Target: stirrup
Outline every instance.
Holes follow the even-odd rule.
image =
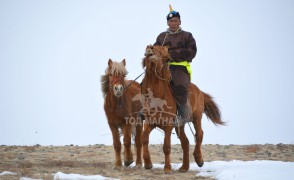
[[[175,125],[180,126],[185,124],[186,123],[184,118],[180,117],[182,116],[177,115],[175,119]]]
[[[143,112],[140,111],[137,115],[137,117],[139,117],[142,121],[145,120],[145,116]]]

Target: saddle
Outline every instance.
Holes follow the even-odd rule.
[[[185,111],[184,114],[185,114],[183,118],[182,116],[183,112],[180,112],[181,110],[179,105],[177,103],[177,113],[176,122],[174,122],[178,125],[182,125],[189,122],[192,122],[193,120],[192,107],[190,103],[189,98],[188,99],[188,100],[186,104],[186,107],[184,111]]]

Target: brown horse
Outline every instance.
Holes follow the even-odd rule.
[[[165,100],[170,108],[165,107],[164,111],[153,113],[152,115],[145,113],[145,119],[144,128],[142,136],[143,146],[143,151],[144,167],[148,169],[152,168],[152,163],[148,147],[149,141],[149,136],[152,130],[157,127],[163,130],[165,135],[164,140],[163,151],[165,155],[165,161],[164,172],[171,172],[170,157],[171,147],[171,143],[170,141],[172,129],[175,127],[176,132],[180,140],[183,153],[183,162],[179,172],[186,172],[189,168],[189,141],[184,130],[184,124],[180,124],[176,122],[176,102],[172,94],[172,91],[170,85],[171,76],[169,68],[168,61],[170,58],[167,47],[157,46],[147,46],[144,59],[142,63],[144,69],[146,66],[146,72],[142,82],[142,94],[147,94],[148,90],[152,92],[154,97]],[[199,90],[197,86],[191,83],[189,90],[188,100],[190,104],[193,122],[192,122],[196,131],[196,146],[193,153],[196,162],[199,167],[203,166],[204,162],[202,158],[201,147],[203,136],[203,131],[201,125],[202,113],[204,112],[211,121],[216,125],[222,125],[226,124],[221,119],[221,114],[218,107],[209,95]]]
[[[105,72],[105,74],[101,78],[101,83],[103,95],[105,100],[104,103],[104,109],[107,117],[108,123],[112,133],[113,139],[113,144],[115,152],[115,167],[122,167],[121,154],[121,146],[119,129],[121,129],[123,134],[123,143],[125,148],[124,153],[124,165],[128,166],[133,163],[133,155],[131,149],[131,137],[133,132],[135,135],[136,162],[136,165],[142,166],[141,154],[142,150],[142,143],[141,138],[143,126],[136,122],[130,123],[126,118],[132,118],[137,121],[138,119],[134,112],[140,111],[141,107],[140,103],[131,101],[132,97],[141,92],[140,91],[140,86],[137,82],[125,80],[125,77],[127,73],[125,66],[126,64],[125,59],[121,62],[113,62],[110,58],[108,62],[108,67]]]

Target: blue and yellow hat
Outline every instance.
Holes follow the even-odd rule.
[[[179,12],[173,10],[171,6],[172,5],[169,5],[170,9],[170,11],[167,16],[167,20],[168,20],[174,17],[178,17],[180,20],[180,16]]]

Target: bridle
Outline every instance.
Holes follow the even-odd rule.
[[[112,84],[114,83],[123,82],[122,84],[124,88],[124,80],[125,75],[121,76],[116,76],[118,75],[114,76],[111,74],[108,75],[112,77],[112,80],[109,84],[110,89],[114,90],[113,89],[113,85]]]
[[[161,80],[166,81],[170,81],[171,79],[172,78],[167,79],[163,78],[158,75],[157,69],[160,59],[155,55],[151,55],[153,56],[146,56],[146,58],[149,58],[149,63],[150,67],[152,62],[153,63],[155,64],[154,74],[152,71],[148,71],[150,74],[156,77]],[[166,67],[163,66],[165,66],[164,64],[160,67],[160,71],[161,70],[164,68],[169,68],[167,64]],[[154,59],[153,62],[152,61],[151,63],[152,59]],[[155,59],[156,63],[154,61]]]
[[[125,91],[135,82],[136,82],[137,79],[142,76],[145,72],[146,71],[143,72],[139,75],[133,80],[132,81],[132,82],[125,86],[123,82],[123,85],[124,91]],[[114,78],[113,79],[110,84],[110,88],[113,89],[112,84],[112,83],[116,83],[123,80],[120,80],[124,77],[116,77]],[[110,76],[112,76],[111,74]],[[124,76],[125,78],[125,75]]]

